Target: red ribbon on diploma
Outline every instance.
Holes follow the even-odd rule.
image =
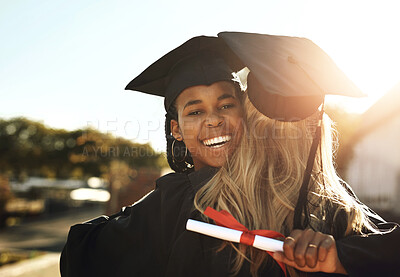
[[[262,236],[270,238],[284,238],[284,235],[278,232],[269,230],[255,230],[249,231],[245,226],[240,223],[228,212],[224,210],[219,211],[219,212],[214,209],[208,206],[204,212],[205,215],[214,220],[217,225],[237,230],[243,232],[240,239],[240,243],[247,245],[252,246],[256,235]],[[287,276],[286,272],[286,268],[284,263],[276,261],[284,272],[285,276]],[[273,258],[272,252],[266,251],[269,255]]]

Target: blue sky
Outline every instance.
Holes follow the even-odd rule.
[[[164,118],[163,99],[135,92],[124,91],[125,85],[149,65],[164,54],[193,36],[200,35],[215,35],[221,31],[241,31],[306,37],[312,40],[328,53],[338,65],[369,97],[360,101],[334,100],[355,111],[363,111],[386,92],[400,81],[400,39],[398,33],[400,22],[398,1],[325,1],[321,0],[305,1],[207,1],[135,1],[121,0],[109,1],[91,0],[79,1],[43,0],[0,0],[0,118],[23,116],[40,121],[53,128],[74,129],[90,125],[105,131],[140,142],[149,142],[159,151],[164,150]]]

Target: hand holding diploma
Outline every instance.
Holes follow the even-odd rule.
[[[286,271],[285,264],[306,272],[316,272],[320,271],[330,273],[335,273],[348,274],[338,259],[335,239],[330,235],[320,233],[310,229],[304,230],[293,230],[290,235],[283,241],[276,240],[272,238],[285,237],[277,232],[266,230],[256,230],[250,231],[236,220],[232,215],[225,211],[217,211],[207,206],[204,214],[213,219],[218,225],[211,224],[195,220],[189,219],[186,226],[187,230],[193,231],[220,239],[248,245],[267,251],[278,263],[286,275]]]
[[[348,274],[341,263],[338,257],[335,239],[330,235],[319,232],[316,232],[310,229],[304,230],[293,230],[288,237],[285,238],[283,248],[283,252],[277,252],[273,253],[274,259],[305,272],[319,272]]]

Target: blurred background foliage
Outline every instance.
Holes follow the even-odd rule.
[[[0,119],[0,173],[4,174],[10,178],[22,181],[29,176],[33,176],[49,178],[76,179],[84,179],[91,176],[96,176],[105,178],[112,161],[122,161],[132,168],[150,167],[160,169],[167,165],[164,154],[155,152],[149,144],[138,144],[122,138],[117,138],[109,134],[102,133],[93,129],[80,129],[72,131],[68,131],[61,129],[53,129],[45,126],[41,123],[21,117],[5,120]]]

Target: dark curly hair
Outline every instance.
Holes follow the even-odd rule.
[[[165,123],[165,132],[167,144],[166,150],[168,163],[171,168],[176,172],[183,173],[189,173],[194,171],[194,164],[191,155],[184,142],[176,140],[172,135],[170,124],[171,120],[175,120],[178,121],[178,114],[174,103],[173,103],[166,114]],[[172,145],[175,140],[174,147],[172,150]],[[174,150],[173,155],[171,154]]]

